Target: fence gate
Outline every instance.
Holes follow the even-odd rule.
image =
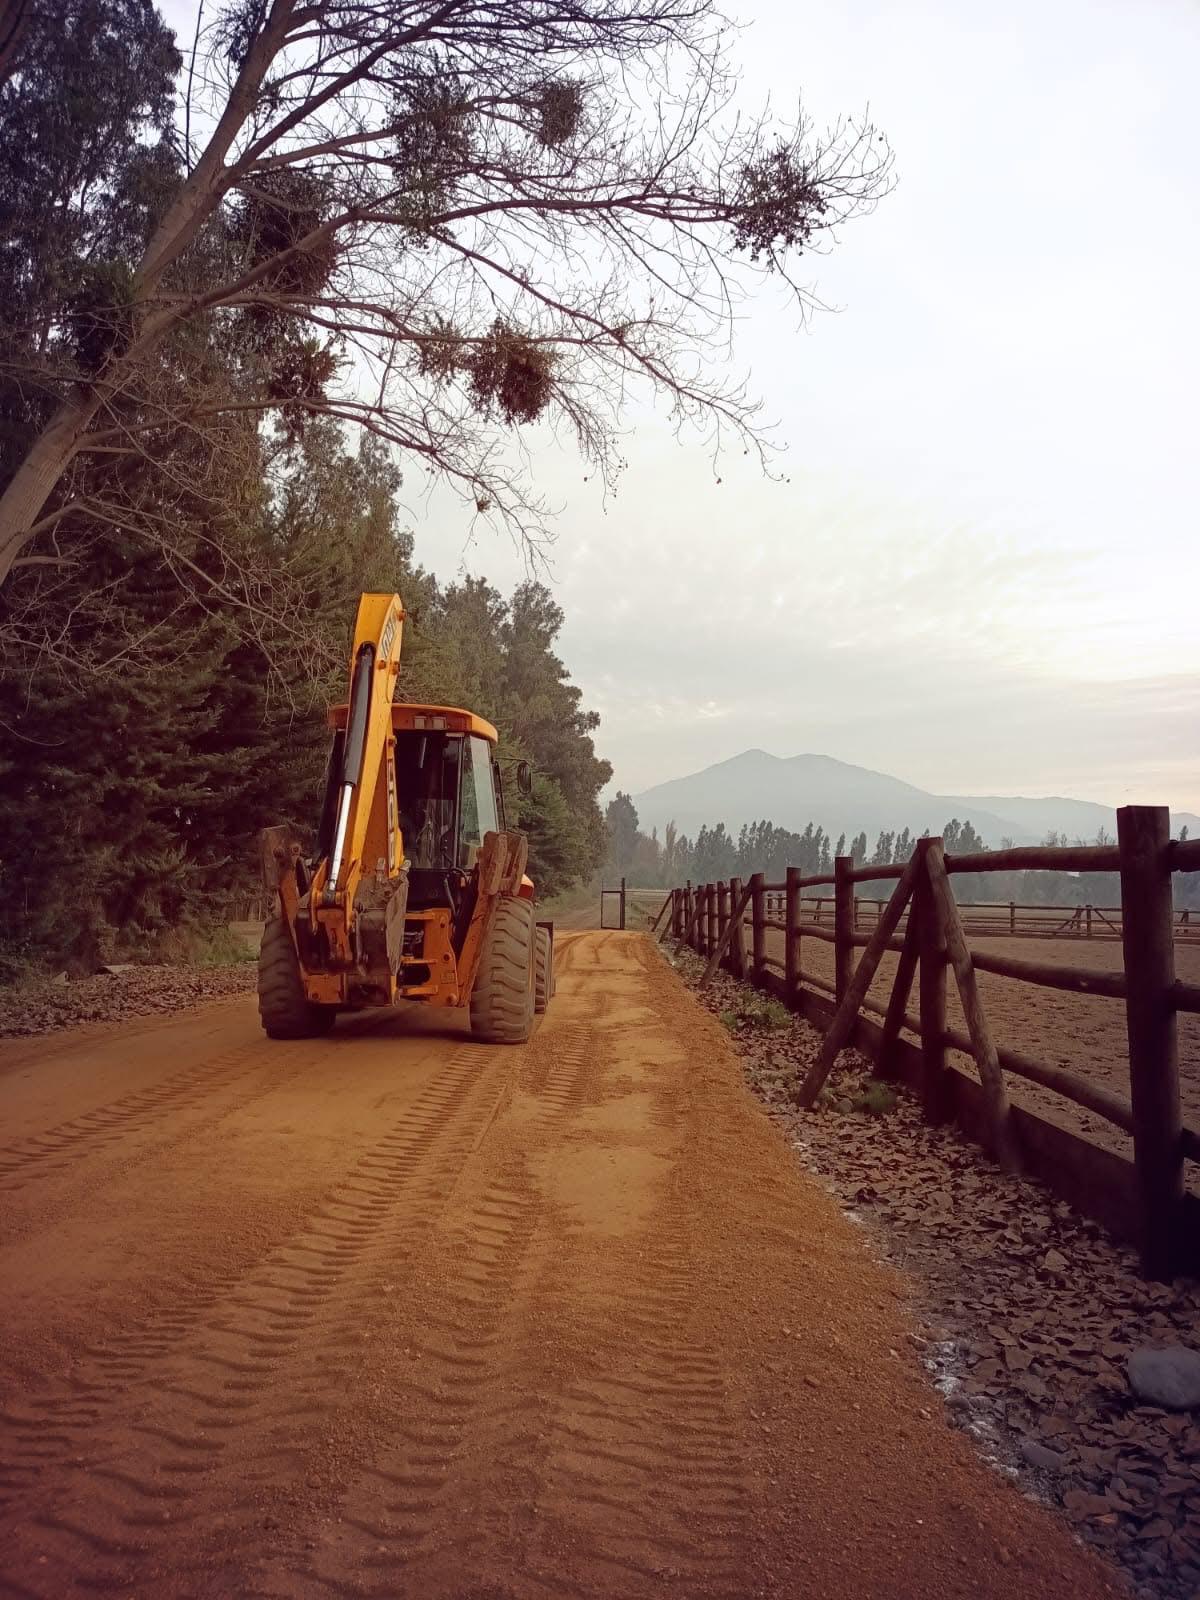
[[[626,926],[626,879],[622,877],[618,888],[601,888],[600,929],[624,930]],[[616,900],[616,909],[612,908],[611,903]],[[606,916],[612,918],[618,920],[606,920]]]

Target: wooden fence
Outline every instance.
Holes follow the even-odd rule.
[[[1200,870],[1200,841],[1171,841],[1167,808],[1127,807],[1118,812],[1118,843],[1112,846],[1020,848],[971,856],[946,856],[941,838],[924,839],[904,866],[856,868],[849,856],[836,859],[832,876],[804,876],[789,867],[784,884],[766,882],[762,875],[672,890],[661,911],[673,933],[708,959],[704,982],[719,965],[769,992],[827,1031],[817,1058],[796,1098],[811,1107],[841,1047],[852,1042],[872,1057],[881,1076],[905,1079],[917,1089],[928,1121],[956,1119],[1004,1164],[1028,1171],[1121,1238],[1137,1242],[1146,1274],[1162,1278],[1200,1267],[1200,1201],[1185,1188],[1185,1161],[1200,1161],[1200,1133],[1181,1122],[1176,1014],[1200,1012],[1200,986],[1176,981],[1173,873]],[[1117,923],[1125,967],[1122,972],[1025,959],[971,948],[951,883],[954,874],[1037,869],[1120,872],[1121,902]],[[1129,1072],[1129,1098],[1070,1070],[1031,1059],[994,1040],[974,977],[979,970],[1012,980],[1124,1002]],[[1133,1137],[1132,1162],[1029,1108],[1008,1103],[1005,1073],[1024,1078],[1079,1105]],[[855,883],[895,879],[893,897],[862,927],[855,906]],[[834,982],[802,969],[801,956],[805,937],[833,945]],[[880,1006],[867,993],[886,950],[900,956],[889,1002]],[[965,1033],[946,1026],[947,982],[953,973],[966,1023]],[[812,889],[832,887],[830,920],[804,916]],[[767,957],[767,930],[783,932],[784,961]],[[977,1077],[949,1061],[950,1050],[972,1057]],[[918,1012],[908,1010],[914,982],[918,991]]]

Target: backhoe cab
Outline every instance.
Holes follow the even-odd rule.
[[[278,897],[278,910],[265,927],[259,962],[259,1008],[264,1030],[273,1038],[309,1037],[328,1030],[339,1011],[391,1005],[401,1000],[448,1007],[469,1007],[472,1032],[490,1042],[523,1042],[553,991],[553,927],[535,920],[525,837],[506,830],[495,727],[470,712],[455,708],[394,703],[404,616],[399,596],[365,594],[359,604],[351,663],[349,700],[329,711],[333,740],[315,848],[308,857],[289,828],[267,829],[263,842],[264,877]]]

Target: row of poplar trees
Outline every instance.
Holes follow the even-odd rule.
[[[536,782],[521,811],[542,893],[553,893],[595,870],[604,848],[596,796],[610,774],[591,743],[595,723],[554,650],[563,615],[543,587],[529,582],[505,597],[479,579],[443,586],[418,566],[400,515],[401,475],[387,446],[332,419],[288,410],[289,339],[267,314],[250,312],[214,328],[192,323],[161,348],[156,383],[190,397],[220,392],[221,407],[181,406],[179,426],[143,457],[124,430],[119,450],[91,452],[68,547],[43,542],[0,591],[0,980],[38,962],[87,970],[107,959],[174,953],[181,937],[243,914],[255,901],[257,832],[266,824],[313,819],[328,742],[323,705],[344,692],[350,626],[360,590],[400,591],[408,611],[401,695],[468,705],[500,725],[504,754],[531,760]],[[175,88],[182,64],[171,33],[146,0],[74,0],[41,11],[23,41],[20,68],[0,89],[0,483],[26,455],[56,398],[29,378],[54,341],[75,340],[81,362],[100,358],[107,327],[90,315],[101,275],[106,298],[139,254],[181,167]],[[261,384],[264,362],[276,373],[282,403],[270,423],[229,403],[240,382]]]

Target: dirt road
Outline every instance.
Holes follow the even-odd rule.
[[[462,1600],[808,1597],[1098,1596],[1118,1589],[1058,1525],[982,1466],[945,1423],[910,1351],[901,1282],[866,1258],[859,1234],[808,1179],[745,1092],[723,1036],[638,934],[566,935],[557,1001],[528,1047],[481,1047],[426,1015],[345,1021],[330,1040],[293,1045],[265,1043],[243,999],[136,1026],[11,1042],[0,1049],[0,1275],[5,1313],[0,1416],[0,1594],[16,1596],[379,1597]]]

